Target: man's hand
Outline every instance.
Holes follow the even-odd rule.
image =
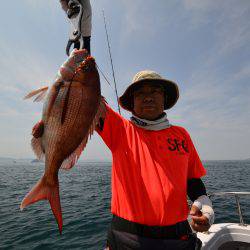
[[[199,208],[197,206],[193,205],[192,206],[190,212],[190,213],[192,220],[190,224],[194,231],[201,232],[208,231],[208,230],[210,227],[209,221],[207,217],[203,215]]]
[[[67,13],[68,9],[69,9],[68,4],[69,0],[60,0],[60,2],[61,6],[66,13]]]

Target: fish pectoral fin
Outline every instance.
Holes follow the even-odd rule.
[[[35,101],[39,101],[43,100],[46,95],[48,88],[48,86],[46,86],[30,92],[24,97],[24,99],[28,99],[34,96],[39,95],[33,100]]]
[[[64,84],[64,82],[59,79],[58,79],[56,83],[52,86],[50,93],[51,93],[50,96],[47,109],[46,113],[47,117],[47,120],[50,116],[50,112],[51,113],[53,107],[58,95],[61,88]]]
[[[61,116],[61,124],[63,124],[65,120],[68,107],[69,96],[70,94],[70,90],[72,83],[71,81],[67,87],[65,87],[63,95],[63,104]]]
[[[62,228],[63,224],[61,206],[60,202],[59,189],[58,176],[57,179],[54,185],[49,185],[47,181],[45,176],[43,176],[30,191],[24,198],[21,203],[20,208],[22,210],[29,205],[30,205],[40,200],[48,200],[50,204],[53,213],[56,219],[58,226],[60,234],[62,233]]]
[[[37,122],[34,126],[32,130],[32,135],[36,138],[42,137],[44,130],[44,123],[41,119],[41,121]]]

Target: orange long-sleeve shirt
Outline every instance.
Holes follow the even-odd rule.
[[[158,131],[151,131],[140,128],[114,111],[107,105],[107,113],[102,131],[98,128],[97,131],[111,151],[113,159],[112,166],[112,191],[111,212],[116,215],[128,220],[146,225],[171,225],[187,219],[188,214],[187,193],[187,179],[199,178],[207,173],[204,168],[188,133],[183,127],[175,126]]]

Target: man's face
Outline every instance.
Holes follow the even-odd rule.
[[[162,86],[158,85],[154,84],[156,83],[147,82],[138,89],[134,91],[133,96],[134,105],[133,114],[143,119],[151,120],[155,120],[156,119],[163,113],[164,109],[164,90]]]

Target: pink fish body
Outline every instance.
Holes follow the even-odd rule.
[[[33,129],[32,148],[39,159],[45,157],[45,171],[42,177],[24,198],[20,206],[21,210],[27,206],[40,200],[44,199],[49,201],[52,210],[57,222],[61,234],[63,223],[59,192],[58,172],[60,168],[69,169],[75,164],[86,144],[90,135],[93,133],[95,126],[101,115],[105,113],[103,102],[101,96],[99,75],[96,66],[94,58],[89,56],[76,67],[76,60],[83,59],[86,55],[86,51],[82,50],[80,51],[74,51],[69,59],[60,71],[61,76],[55,82],[50,89],[43,107],[43,111],[42,120],[35,125]],[[37,93],[42,93],[48,89],[43,88]],[[35,92],[30,94],[27,97],[33,96]]]

